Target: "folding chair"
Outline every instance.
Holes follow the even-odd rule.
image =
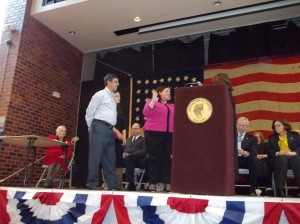
[[[73,157],[72,157],[68,165],[68,167],[70,171],[70,177],[68,178],[64,178],[66,177],[66,174],[62,169],[63,174],[60,175],[65,175],[65,176],[64,176],[60,178],[55,178],[54,177],[53,182],[59,182],[58,188],[62,188],[64,187],[64,183],[69,183],[69,186],[71,189],[72,185],[72,167],[71,167],[73,163]],[[48,167],[48,165],[44,165],[43,163],[42,168],[43,170],[41,175],[35,187],[39,187],[40,183],[46,180],[47,173]],[[59,176],[59,175],[60,174],[56,175]]]
[[[140,190],[142,185],[144,185],[144,186],[148,183],[143,182],[143,178],[145,173],[145,169],[139,168],[135,168],[134,177],[134,182],[136,187],[136,191],[139,191]],[[128,187],[129,183],[130,182],[123,182],[125,188]],[[126,168],[123,169],[123,174],[125,174],[126,170]]]

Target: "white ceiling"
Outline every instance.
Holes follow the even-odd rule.
[[[209,32],[223,29],[255,24],[268,21],[273,21],[298,17],[300,14],[300,0],[271,1],[265,0],[221,0],[222,4],[218,7],[213,6],[214,0],[111,0],[107,1],[101,0],[67,0],[52,4],[47,5],[42,7],[42,0],[33,0],[33,3],[31,12],[32,16],[44,24],[84,53],[92,52],[106,49],[159,40],[196,34]],[[211,20],[188,25],[156,31],[144,33],[138,33],[138,27],[147,27],[159,23],[163,24],[171,21],[176,20],[176,23],[187,22],[186,18],[191,16],[193,20],[202,19],[204,14]],[[119,36],[115,35],[114,31],[129,29],[130,28],[137,28],[135,32]],[[136,15],[142,18],[141,22],[137,23],[132,20]],[[241,15],[241,10],[247,11],[253,9],[253,13],[247,12]],[[274,9],[256,11],[266,7],[270,7]],[[76,35],[70,35],[68,31],[75,31]],[[229,16],[233,13],[237,14],[234,16]],[[284,8],[279,5],[285,4]]]

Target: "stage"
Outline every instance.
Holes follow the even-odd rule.
[[[76,189],[60,189],[26,188],[0,187],[0,224],[15,223],[80,223],[84,224],[91,223],[119,224],[140,223],[152,223],[156,224],[169,223],[175,224],[222,223],[241,223],[254,224],[265,223],[269,224],[282,223],[300,223],[300,200],[296,198],[224,196],[193,195],[170,193],[133,192],[121,191],[99,191]]]

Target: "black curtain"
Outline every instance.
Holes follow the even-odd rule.
[[[160,72],[174,70],[180,70],[190,68],[195,68],[200,67],[204,65],[204,42],[202,36],[189,43],[184,43],[179,40],[168,41],[158,44],[154,45],[154,72]]]
[[[261,24],[238,28],[233,32],[225,36],[223,35],[211,34],[210,38],[208,56],[208,63],[211,64],[222,62],[238,61],[248,59],[253,59],[261,57],[271,56],[288,55],[300,53],[300,28],[292,22],[288,23],[287,27],[284,27],[285,21],[278,21],[274,22],[266,23]]]

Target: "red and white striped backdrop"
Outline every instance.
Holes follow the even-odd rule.
[[[211,84],[213,76],[219,73],[227,73],[231,79],[234,88],[233,95],[236,102],[237,117],[244,116],[250,118],[250,124],[249,131],[262,131],[266,139],[272,133],[271,124],[273,119],[280,118],[286,118],[292,125],[293,129],[300,129],[300,56],[292,56],[286,57],[266,58],[248,61],[224,63],[208,66],[204,69],[204,85]]]

